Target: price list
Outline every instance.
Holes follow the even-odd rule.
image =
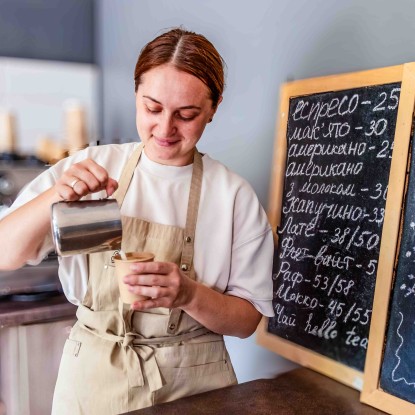
[[[400,91],[400,82],[291,98],[289,108],[287,131],[287,151],[281,221],[278,231],[279,242],[275,254],[273,277],[273,304],[275,316],[269,320],[268,331],[361,371],[364,367],[384,216]]]

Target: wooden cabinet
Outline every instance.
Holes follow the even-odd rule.
[[[51,412],[52,399],[60,361],[64,343],[75,320],[74,318],[10,327],[0,329],[0,401],[3,401],[7,415],[43,415]]]

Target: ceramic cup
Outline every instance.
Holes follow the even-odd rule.
[[[131,274],[130,265],[134,263],[141,262],[150,262],[154,260],[154,254],[146,252],[126,252],[127,259],[121,259],[121,255],[117,254],[113,257],[114,260],[116,276],[117,276],[120,295],[121,300],[126,304],[131,304],[136,301],[146,299],[149,297],[134,294],[128,290],[128,284],[125,284],[123,281],[124,276]]]

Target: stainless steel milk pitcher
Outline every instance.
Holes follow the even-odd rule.
[[[116,199],[102,199],[91,201],[77,201],[73,202],[65,201],[54,203],[51,208],[51,222],[53,239],[56,251],[59,256],[69,256],[77,254],[86,254],[111,250],[117,250],[121,248],[122,227],[120,210]]]

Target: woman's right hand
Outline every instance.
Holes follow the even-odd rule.
[[[56,192],[63,200],[72,201],[76,201],[88,194],[106,190],[107,196],[108,197],[112,195],[118,187],[117,181],[109,177],[108,172],[101,166],[91,159],[86,159],[78,163],[72,165],[69,169],[65,171],[56,183],[54,187]]]

